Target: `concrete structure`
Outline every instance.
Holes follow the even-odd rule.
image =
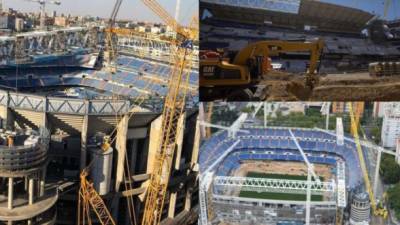
[[[61,57],[75,49],[92,52],[101,59],[101,53],[97,48],[104,38],[102,29],[97,28],[74,27],[52,31],[31,32],[9,37],[0,38],[0,45],[8,54],[2,55],[0,61],[11,67],[3,72],[0,87],[11,87],[19,92],[0,90],[0,110],[1,126],[7,128],[33,128],[46,127],[51,135],[48,157],[47,181],[59,190],[57,202],[57,224],[76,224],[77,191],[79,184],[77,178],[80,172],[91,164],[95,173],[89,174],[89,178],[95,185],[118,224],[130,224],[130,216],[128,211],[135,215],[137,221],[141,221],[148,181],[153,170],[153,163],[159,149],[158,139],[162,128],[161,119],[163,100],[168,91],[168,85],[171,67],[168,54],[170,49],[166,41],[151,39],[151,48],[161,50],[161,56],[156,59],[146,52],[139,58],[130,52],[119,54],[117,72],[113,74],[101,69],[101,64],[97,65],[98,70],[56,65],[28,65],[23,70],[18,63],[18,71],[13,61],[15,57],[22,59],[40,57],[45,53],[51,58]],[[165,202],[165,210],[162,217],[163,223],[185,221],[189,215],[194,215],[193,209],[197,204],[197,176],[198,168],[197,161],[200,135],[198,130],[196,101],[194,97],[197,93],[197,71],[192,69],[186,109],[179,123],[180,131],[175,154],[173,158],[173,168]],[[98,141],[93,141],[96,137],[109,135],[114,140],[110,152],[92,157],[93,149],[99,150]],[[140,44],[146,42],[146,37],[130,38]],[[132,198],[133,208],[127,206],[127,198]],[[128,42],[125,46],[135,46]]]
[[[394,149],[396,146],[396,141],[400,136],[400,111],[396,108],[390,108],[385,111],[385,114],[383,118],[383,122],[381,132],[381,138],[383,147],[385,147]]]
[[[90,149],[93,144],[92,137],[96,137],[99,133],[110,134],[116,125],[119,131],[114,152],[118,156],[107,168],[114,168],[112,176],[108,187],[103,186],[106,194],[107,190],[111,191],[106,198],[107,204],[119,224],[129,224],[129,215],[120,212],[128,210],[126,204],[126,197],[133,196],[136,218],[139,219],[144,206],[143,199],[149,177],[152,172],[152,162],[158,149],[157,139],[161,128],[160,112],[154,112],[138,107],[134,108],[135,114],[131,119],[128,115],[129,108],[118,112],[122,119],[116,118],[116,111],[110,111],[100,105],[105,110],[99,110],[95,113],[90,113],[91,103],[85,100],[81,100],[87,106],[75,107],[77,99],[63,99],[69,103],[65,104],[57,111],[40,111],[41,107],[29,104],[5,105],[0,101],[1,108],[0,115],[4,126],[13,127],[32,127],[45,126],[51,130],[51,148],[48,155],[50,159],[48,178],[52,182],[56,182],[59,186],[59,199],[54,198],[52,203],[57,202],[58,207],[57,214],[57,223],[68,224],[75,224],[75,212],[77,204],[77,193],[69,190],[77,185],[75,178],[81,170],[90,164]],[[181,127],[184,127],[178,144],[179,148],[174,159],[174,172],[170,180],[169,191],[170,195],[166,199],[166,210],[163,218],[167,221],[173,221],[181,219],[191,214],[192,207],[197,204],[197,184],[196,186],[198,144],[200,136],[197,128],[197,115],[195,111],[188,111],[182,118]],[[133,189],[128,190],[124,176],[126,171],[124,167],[127,158],[131,172]],[[114,105],[110,108],[118,109],[118,102],[104,100],[104,103]],[[62,173],[63,180],[59,181]],[[73,107],[76,111],[70,111]],[[80,108],[86,108],[83,112]]]
[[[365,193],[361,193],[357,194],[353,197],[353,201],[351,205],[350,220],[350,224],[353,225],[369,225],[370,219],[370,206],[368,194],[364,192]]]
[[[2,130],[0,139],[2,143],[0,149],[0,221],[10,225],[14,223],[19,224],[23,223],[30,224],[54,224],[56,219],[56,211],[55,206],[58,199],[58,191],[56,187],[46,183],[46,172],[48,161],[48,153],[49,135],[48,131],[42,128],[41,134],[33,131],[20,131],[16,133]]]
[[[341,217],[347,205],[347,193],[356,189],[362,181],[362,175],[358,164],[356,147],[353,141],[340,134],[343,143],[337,144],[338,135],[323,130],[282,127],[271,127],[263,128],[254,124],[243,123],[241,130],[249,132],[239,132],[235,138],[230,138],[226,131],[217,132],[210,138],[203,142],[199,161],[201,173],[200,182],[200,224],[211,224],[221,222],[237,224],[279,224],[292,221],[304,224],[306,212],[306,201],[299,200],[263,198],[251,197],[245,197],[239,194],[243,191],[293,194],[305,194],[307,190],[307,182],[287,179],[249,178],[239,172],[242,165],[251,162],[258,163],[275,161],[288,163],[293,162],[303,162],[303,158],[299,153],[300,146],[310,162],[315,165],[326,165],[332,168],[333,177],[329,181],[321,182],[312,182],[310,187],[312,194],[320,193],[324,196],[322,200],[313,200],[310,204],[310,224],[335,224],[336,217]],[[268,172],[281,174],[281,172],[271,170]],[[254,166],[261,168],[261,163]],[[296,138],[296,143],[292,137],[290,133]]]
[[[209,50],[226,49],[234,52],[242,49],[250,43],[267,40],[302,41],[310,41],[319,38],[324,39],[324,57],[319,67],[319,72],[331,74],[353,71],[363,71],[367,70],[370,62],[396,60],[400,57],[399,41],[388,38],[389,29],[383,28],[383,22],[371,13],[355,8],[347,7],[337,4],[332,4],[320,1],[306,0],[262,1],[239,0],[235,1],[215,0],[200,0],[200,14],[203,19],[200,27],[201,43],[202,50]],[[274,58],[272,62],[282,65],[281,69],[289,72],[300,73],[306,70],[309,57],[308,53],[289,53]],[[377,35],[367,35],[361,32],[372,23],[370,21],[378,21],[381,29],[376,31]],[[398,30],[398,23],[392,23],[392,30]],[[383,36],[378,42],[372,36]]]
[[[18,32],[22,31],[24,28],[24,20],[21,18],[16,18],[15,21],[15,30]]]

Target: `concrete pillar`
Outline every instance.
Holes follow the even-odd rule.
[[[87,141],[88,123],[88,115],[85,115],[83,121],[81,136],[81,146],[80,163],[80,168],[81,172],[86,166],[86,164],[87,158],[86,160],[87,154]]]
[[[6,106],[0,105],[0,118],[2,119],[2,123],[1,125],[3,129],[12,129],[13,127],[13,116],[11,110],[11,109]]]
[[[151,124],[149,140],[149,145],[147,161],[147,166],[146,173],[150,175],[153,171],[153,166],[155,159],[155,157],[159,150],[160,145],[162,120],[161,116],[158,117],[158,118],[154,120]]]
[[[11,176],[8,181],[9,181],[8,184],[8,209],[11,209],[9,210],[13,209],[13,179]]]
[[[191,205],[192,199],[192,194],[193,194],[191,190],[190,190],[193,185],[189,184],[188,185],[189,187],[187,188],[185,196],[184,210],[189,211],[191,210],[192,204]]]
[[[13,221],[9,220],[11,221],[8,221],[7,225],[12,225],[13,223]]]
[[[28,200],[30,206],[31,205],[33,204],[34,196],[34,180],[35,179],[31,178],[29,180]]]
[[[172,192],[170,195],[169,208],[168,213],[168,217],[170,218],[174,218],[175,216],[175,212],[177,196],[177,192]]]
[[[40,197],[44,196],[45,190],[45,185],[46,173],[46,169],[45,167],[42,171],[42,176],[40,180],[40,190],[39,195]]]
[[[193,145],[191,163],[191,168],[195,168],[197,163],[197,167],[198,165],[198,161],[200,142],[201,132],[200,128],[201,130],[198,120],[197,121],[195,129],[194,143]],[[193,183],[189,183],[186,191],[185,204],[184,209],[187,211],[191,210],[192,204],[192,194],[193,194],[191,189],[193,188],[195,184]],[[190,171],[189,169],[188,173],[193,172],[199,172],[197,171]]]
[[[175,170],[179,170],[180,168],[182,151],[184,132],[186,114],[184,112],[179,119],[178,123],[177,138],[177,143],[176,141],[177,146],[174,154],[175,158],[175,162],[176,163],[172,162]],[[169,218],[173,218],[175,217],[175,213],[177,196],[178,195],[176,191],[175,192],[171,192],[170,196],[169,207],[168,216]]]
[[[181,169],[180,168],[181,160],[182,148],[183,144],[184,132],[186,113],[183,113],[179,119],[178,123],[177,138],[177,143],[176,141],[177,146],[176,151],[174,155],[176,156],[175,159],[174,168],[177,170]]]
[[[120,186],[123,181],[124,176],[125,160],[126,152],[127,138],[129,115],[126,115],[122,117],[117,126],[116,141],[116,149],[118,154],[117,163],[116,179],[115,190],[119,191]]]

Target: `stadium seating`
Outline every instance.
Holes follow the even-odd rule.
[[[143,76],[159,78],[163,80],[168,80],[170,73],[170,66],[164,63],[158,63],[148,60],[125,56],[120,55],[118,59],[118,63],[121,70],[113,74],[103,71],[78,68],[40,68],[20,69],[17,77],[15,70],[6,71],[1,71],[0,76],[4,77],[0,81],[0,85],[16,88],[26,88],[50,86],[61,86],[65,85],[70,86],[84,86],[98,89],[115,94],[134,98],[140,95],[140,93],[147,93],[151,97],[165,96],[168,91],[166,84],[155,82]],[[190,85],[197,85],[198,81],[198,72],[192,71],[190,77]],[[189,92],[188,101],[198,101],[198,99]],[[125,70],[122,68],[128,68]]]
[[[219,175],[229,175],[232,171],[240,166],[241,160],[268,160],[291,161],[304,161],[290,135],[288,128],[271,128],[263,129],[249,128],[250,133],[238,133],[237,138],[240,142],[229,155],[225,157],[218,167],[214,168],[215,172]],[[310,162],[314,163],[335,165],[338,159],[345,161],[348,175],[347,178],[347,185],[352,188],[362,182],[362,177],[359,160],[357,154],[356,148],[354,143],[346,140],[343,146],[336,145],[336,136],[313,129],[306,129],[292,128],[292,132],[296,137],[300,146],[306,153]],[[227,131],[220,131],[204,142],[201,147],[199,156],[200,168],[203,171],[219,158],[236,140],[227,138]]]

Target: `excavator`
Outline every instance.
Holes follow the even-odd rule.
[[[323,49],[324,43],[321,38],[311,42],[306,42],[274,40],[262,41],[251,43],[232,56],[225,57],[225,54],[213,51],[202,51],[200,55],[200,78],[199,82],[200,90],[200,96],[201,100],[208,101],[218,99],[236,100],[243,101],[253,100],[262,80],[272,69],[272,65],[270,57],[289,52],[310,52],[310,60],[306,78],[306,85],[312,89],[316,82],[315,74],[316,74],[319,60]]]

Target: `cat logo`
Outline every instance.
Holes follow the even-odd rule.
[[[204,66],[202,70],[203,74],[203,76],[208,77],[213,76],[215,71],[215,66]]]

